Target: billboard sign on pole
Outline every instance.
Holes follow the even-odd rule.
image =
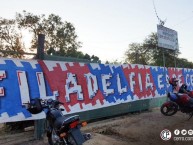
[[[178,40],[177,31],[173,30],[163,26],[164,25],[157,25],[157,31],[158,43],[158,47],[169,49],[174,50],[174,51],[179,49]]]

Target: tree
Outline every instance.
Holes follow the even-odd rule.
[[[1,53],[0,51],[0,56],[7,57],[9,56],[10,57],[22,58],[24,51],[24,45],[22,43],[22,37],[21,33],[18,32],[17,29],[15,20],[9,20],[1,18],[0,19],[0,47]]]
[[[133,43],[129,45],[129,47],[130,49],[125,52],[126,57],[127,56],[125,61],[128,62],[136,64],[142,64],[147,65],[147,64],[151,62],[149,62],[150,58],[150,55],[146,54],[150,51],[146,51],[148,50],[144,48],[141,44],[137,43]]]
[[[22,12],[24,13],[16,13],[16,15],[15,19],[10,19],[12,20],[0,18],[0,49],[1,51],[0,56],[8,57],[15,57],[22,58],[24,53],[25,46],[23,45],[22,38],[22,34],[23,30],[25,30],[29,31],[32,35],[31,45],[29,49],[33,51],[33,50],[37,49],[37,44],[38,34],[45,34],[45,53],[55,55],[68,57],[72,57],[84,59],[88,59],[88,60],[96,62],[100,62],[99,58],[96,56],[89,56],[88,54],[84,54],[80,51],[77,50],[81,47],[82,42],[77,41],[78,37],[75,31],[75,27],[71,23],[67,21],[63,22],[61,17],[57,15],[53,14],[49,14],[47,18],[44,14],[40,15],[36,15],[25,11]],[[2,53],[2,52],[6,50],[6,52]]]
[[[123,64],[123,62],[121,61],[119,61],[116,59],[111,61],[106,61],[105,64],[112,64],[116,65]]]
[[[157,47],[157,34],[155,33],[151,33],[141,44],[139,43],[131,43],[129,46],[130,50],[129,48],[125,53],[126,60],[125,58],[125,60],[126,62],[135,63],[147,65],[150,65],[163,66],[163,54],[164,52],[165,59],[165,63],[167,67],[174,67],[175,65],[174,61],[175,57],[177,60],[179,53],[178,51],[174,53],[174,51]]]
[[[100,58],[94,55],[92,55],[90,60],[92,61],[90,62],[101,63],[100,59],[98,59]]]
[[[90,54],[89,56],[87,53],[83,56],[84,59],[91,60]]]
[[[193,63],[188,61],[187,59],[183,58],[177,58],[176,62],[177,60],[177,67],[182,68],[193,68]]]
[[[76,57],[74,55],[81,46],[81,42],[77,41],[77,36],[75,31],[75,27],[69,22],[63,22],[61,18],[62,17],[56,16],[58,15],[50,14],[47,19],[44,15],[35,15],[31,13],[24,11],[23,10],[23,14],[19,13],[16,14],[16,22],[17,22],[20,29],[26,29],[33,34],[33,36],[31,48],[32,50],[37,48],[37,40],[38,34],[42,33],[46,35],[45,44],[45,51],[49,54],[54,54],[62,56],[67,56]]]

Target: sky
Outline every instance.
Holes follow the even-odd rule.
[[[82,41],[82,46],[79,50],[90,55],[97,55],[103,62],[107,61],[123,61],[125,57],[124,56],[125,51],[129,49],[129,44],[136,42],[141,44],[147,36],[153,32],[157,32],[157,25],[159,22],[156,16],[153,4],[153,0],[54,0],[5,0],[1,0],[0,11],[0,17],[7,18],[14,18],[16,13],[25,10],[34,14],[43,14],[48,15],[52,13],[61,16],[63,21],[71,22],[75,27],[78,37],[78,41]],[[179,49],[181,53],[180,57],[193,61],[193,0],[154,0],[157,13],[161,20],[167,20],[164,26],[172,29],[178,32]],[[25,35],[26,41],[29,39],[29,35]]]

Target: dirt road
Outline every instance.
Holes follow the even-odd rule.
[[[92,139],[83,144],[86,145],[153,145],[157,144],[162,145],[181,145],[183,144],[188,145],[193,144],[193,139],[193,135],[182,135],[180,132],[180,135],[174,135],[174,130],[179,129],[180,131],[184,129],[188,130],[193,129],[193,118],[187,122],[187,115],[179,112],[175,115],[171,117],[164,116],[160,113],[159,108],[149,111],[141,113],[130,114],[119,117],[91,123],[86,127],[82,129],[85,132],[90,132],[92,135]],[[48,145],[46,137],[42,140],[38,141],[30,141],[17,144],[19,145],[44,145],[42,144]],[[165,129],[170,130],[172,134],[171,139],[167,141],[162,140],[160,136],[161,131]],[[192,140],[192,141],[174,141],[174,137],[187,137]]]
[[[172,145],[193,144],[193,140],[191,141],[175,141],[173,140],[174,134],[174,130],[177,129],[181,130],[184,129],[188,130],[193,129],[193,117],[191,120],[187,121],[187,115],[179,112],[174,116],[170,117],[163,116],[160,112],[158,108],[156,109],[155,109],[150,112],[146,112],[139,114],[122,116],[117,118],[90,124],[86,130],[91,132],[94,133],[93,139],[85,143],[85,145],[118,145],[116,144],[123,145],[153,145],[157,144],[162,145],[170,144]],[[169,141],[165,141],[161,139],[160,134],[163,129],[167,129],[171,131],[172,135],[171,139]],[[174,137],[191,137],[193,138],[193,134],[192,136],[185,135],[187,136],[185,136],[179,135]]]

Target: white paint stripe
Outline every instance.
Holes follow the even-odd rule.
[[[18,82],[20,91],[20,93],[22,104],[30,102],[29,91],[28,84],[25,71],[17,71]]]
[[[40,94],[40,98],[42,98],[46,97],[46,91],[44,77],[43,72],[36,72],[36,75],[39,89]]]

